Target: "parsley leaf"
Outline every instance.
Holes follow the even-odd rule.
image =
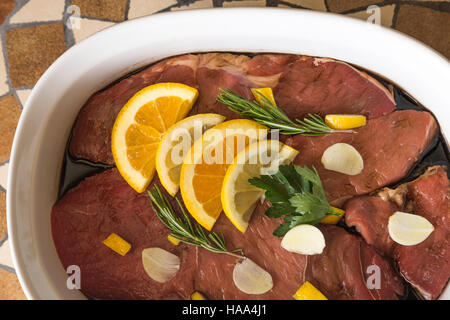
[[[278,237],[284,236],[289,230],[298,225],[303,224],[317,224],[328,215],[341,215],[331,207],[326,198],[322,183],[316,169],[311,170],[307,166],[303,167],[294,165],[280,165],[278,173],[271,175],[262,175],[258,178],[249,179],[249,183],[258,188],[265,190],[265,198],[272,204],[264,213],[271,218],[283,218],[284,222],[275,230],[273,234]]]

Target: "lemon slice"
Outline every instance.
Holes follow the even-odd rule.
[[[171,196],[175,196],[179,189],[181,165],[184,158],[191,148],[194,141],[201,137],[204,131],[224,121],[225,117],[218,114],[199,114],[182,120],[173,125],[163,136],[156,152],[156,168],[161,183]]]
[[[298,151],[276,140],[264,140],[252,144],[238,154],[231,165],[227,169],[223,182],[221,194],[221,199],[224,212],[236,228],[244,233],[248,226],[252,214],[259,200],[264,193],[264,191],[251,185],[248,180],[254,177],[258,177],[262,174],[273,174],[277,172],[279,165],[290,163],[297,155]]]
[[[317,288],[313,286],[310,282],[306,281],[298,290],[293,296],[296,300],[328,300]]]
[[[333,129],[338,130],[343,130],[355,128],[363,126],[366,124],[366,117],[362,115],[352,115],[332,114],[328,114],[330,115],[326,115],[325,120],[326,124]]]
[[[233,161],[237,153],[242,150],[251,143],[266,138],[268,131],[266,127],[254,121],[243,119],[236,119],[219,124],[206,131],[201,138],[196,141],[187,155],[184,160],[181,168],[180,183],[180,190],[185,206],[192,216],[207,230],[211,230],[222,210],[221,197],[222,182],[228,167]]]
[[[268,88],[255,88],[251,89],[251,90],[256,101],[260,103],[260,104],[264,104],[266,102],[261,95],[261,94],[267,98],[275,107],[276,105],[276,103],[274,97],[273,92],[271,88],[267,87]]]
[[[433,225],[425,218],[421,216],[397,211],[389,218],[388,227],[389,234],[392,239],[396,242],[402,245],[409,246],[415,245],[420,243],[427,239],[430,234],[434,231]]]
[[[129,185],[138,192],[143,192],[153,178],[155,171],[155,155],[161,137],[171,125],[185,117],[192,107],[198,95],[198,91],[194,88],[178,83],[160,83],[146,87],[135,94],[120,111],[113,126],[111,141],[112,154],[119,172]]]

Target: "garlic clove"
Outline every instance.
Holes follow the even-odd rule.
[[[362,172],[364,166],[364,162],[362,157],[358,151],[352,146],[348,144],[344,143],[336,143],[327,148],[323,154],[321,161],[323,165],[326,169],[349,175],[356,175]]]
[[[390,237],[396,242],[402,245],[409,246],[415,245],[420,243],[427,239],[430,234],[434,231],[434,226],[425,218],[421,216],[398,211],[390,216],[388,224],[388,229]]]
[[[163,249],[154,247],[156,248],[147,248],[142,251],[142,260],[143,266],[148,276],[152,279],[160,283],[164,283],[172,279],[176,274],[180,268],[180,261],[179,257]]]
[[[305,255],[313,255],[322,253],[325,246],[325,239],[322,232],[316,227],[308,224],[304,224],[295,227],[288,231],[282,240],[281,245],[285,250]]]
[[[263,294],[271,290],[273,286],[273,281],[271,275],[251,260],[246,258],[241,262],[236,264],[233,271],[233,280],[237,288],[243,292],[249,294]]]

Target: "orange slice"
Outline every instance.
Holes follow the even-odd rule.
[[[119,113],[114,124],[112,134],[112,153],[118,170],[131,187],[138,192],[144,192],[155,174],[155,154],[162,136],[171,125],[185,117],[197,99],[198,93],[196,89],[180,83],[160,83],[146,87],[135,94],[125,105]]]
[[[268,131],[266,127],[254,121],[243,119],[239,119],[224,122],[215,126],[204,133],[201,138],[196,141],[185,158],[181,167],[180,182],[180,189],[183,200],[187,209],[194,218],[207,230],[211,230],[222,210],[221,195],[222,183],[228,167],[232,164],[235,156],[249,144],[266,138]]]

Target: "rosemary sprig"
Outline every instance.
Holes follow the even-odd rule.
[[[257,92],[261,97],[262,103],[255,101],[250,101],[240,96],[229,88],[225,89],[221,88],[220,91],[223,92],[217,96],[217,101],[228,106],[230,110],[252,120],[267,126],[271,129],[278,130],[281,134],[290,135],[300,134],[306,136],[318,136],[337,132],[341,132],[353,133],[353,130],[337,130],[330,128],[320,116],[316,114],[308,114],[308,118],[301,120],[296,119],[296,122],[292,121],[281,109],[276,106],[266,97],[262,93]]]
[[[195,221],[191,221],[178,198],[175,198],[182,214],[181,216],[176,213],[167,198],[162,193],[158,187],[154,186],[152,190],[147,192],[151,200],[151,204],[157,216],[165,226],[171,230],[170,235],[175,238],[184,243],[201,247],[212,252],[227,254],[239,258],[245,258],[242,249],[237,249],[229,251],[226,247],[225,239],[223,234],[219,235],[214,232],[210,232],[206,233],[200,224]]]

